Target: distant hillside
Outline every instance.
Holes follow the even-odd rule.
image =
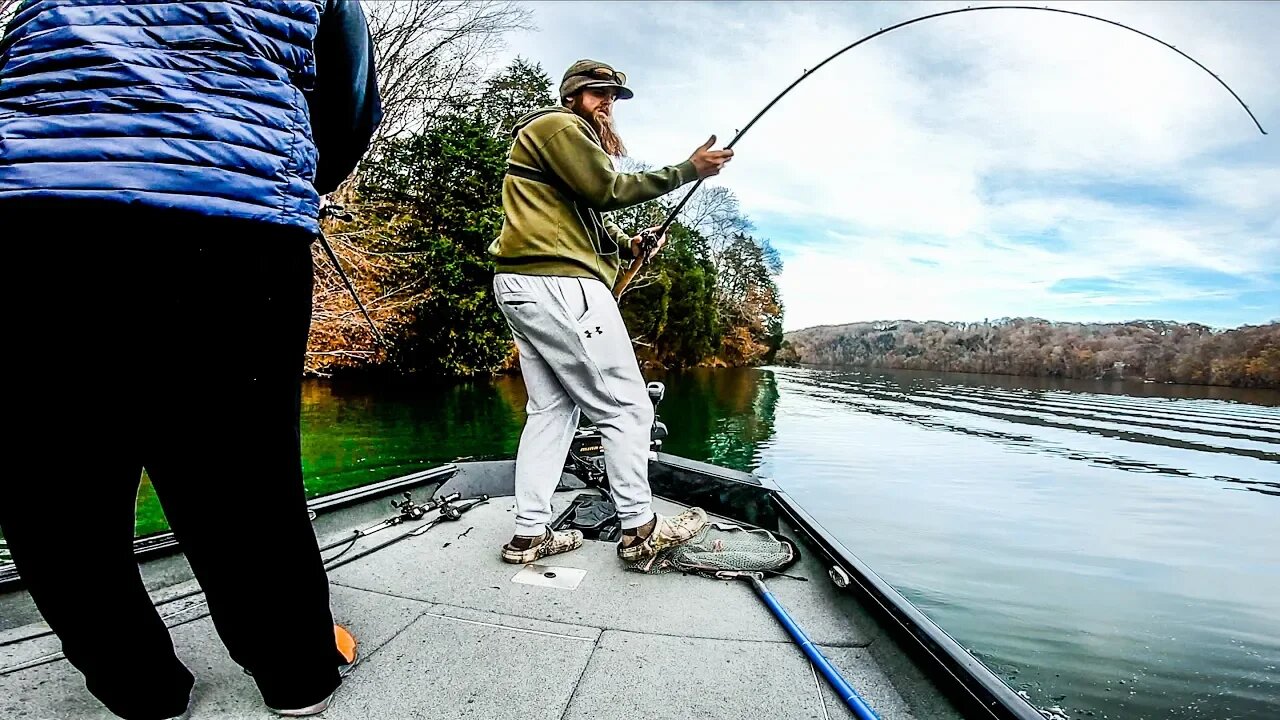
[[[776,361],[783,363],[857,366],[1076,378],[1123,377],[1193,384],[1280,388],[1280,322],[1221,331],[1201,325],[1158,321],[1137,321],[1115,324],[1057,323],[1035,318],[1018,318],[979,323],[960,323],[901,321],[865,322],[810,328],[786,334]]]

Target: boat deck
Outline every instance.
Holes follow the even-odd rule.
[[[746,584],[678,575],[647,576],[623,570],[611,543],[591,542],[576,552],[547,559],[546,565],[586,571],[575,590],[513,582],[521,567],[501,563],[497,552],[513,527],[513,499],[501,496],[450,522],[330,572],[335,620],[351,628],[360,640],[362,659],[323,716],[329,720],[475,718],[536,720],[736,718],[843,718],[852,716]],[[836,589],[819,563],[808,557],[789,572],[813,580],[773,579],[769,587],[823,651],[885,720],[959,718],[959,714],[852,598]],[[254,684],[226,654],[198,597],[163,605],[180,656],[196,674],[193,720],[268,720]],[[86,692],[79,675],[65,660],[0,675],[0,717],[27,720],[62,719],[107,720],[114,717]],[[58,650],[57,638],[45,637],[0,647],[0,673]],[[147,580],[158,600],[194,587],[191,580],[174,585],[185,565],[178,556],[163,564],[148,563]],[[342,514],[343,527],[317,525],[322,540],[337,538],[386,514],[385,503]],[[8,617],[0,642],[32,634],[40,625],[12,626],[29,608],[11,600],[0,607]],[[677,513],[680,507],[659,500],[658,512]],[[401,529],[393,529],[362,542],[372,544]],[[558,508],[578,491],[557,495]]]

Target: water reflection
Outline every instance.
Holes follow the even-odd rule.
[[[1081,393],[1044,395],[1035,393],[992,390],[1011,381],[998,377],[999,385],[977,386],[972,376],[960,376],[968,382],[946,383],[948,376],[850,371],[781,371],[785,377],[795,382],[797,395],[933,430],[941,430],[973,436],[1003,444],[1018,452],[1043,453],[1131,472],[1163,474],[1228,482],[1228,489],[1245,489],[1274,496],[1280,489],[1280,473],[1267,465],[1247,465],[1229,460],[1245,474],[1241,477],[1222,473],[1224,464],[1203,453],[1218,453],[1264,461],[1270,464],[1280,463],[1280,433],[1268,430],[1280,413],[1263,406],[1250,421],[1232,422],[1227,415],[1218,420],[1207,410],[1191,422],[1188,409],[1163,409],[1148,402],[1148,412],[1136,413],[1115,407],[1111,398],[1099,398]],[[1153,445],[1188,452],[1145,454],[1130,443]],[[1084,443],[1082,434],[1123,441],[1119,443]],[[1162,462],[1170,457],[1193,460],[1186,465]],[[1261,400],[1265,391],[1237,391]],[[1131,420],[1130,414],[1164,421]],[[1250,432],[1222,430],[1218,427],[1242,427]],[[1244,405],[1241,414],[1256,414]]]
[[[665,451],[743,471],[755,471],[761,464],[760,450],[774,434],[774,424],[779,395],[777,381],[772,370],[749,369],[697,369],[678,373],[652,374],[649,380],[662,380],[667,386],[667,396],[659,411],[672,432]]]
[[[515,450],[524,418],[525,394],[518,378],[500,378],[494,381],[447,383],[408,381],[371,385],[312,381],[304,384],[302,413],[304,469],[310,496],[322,495],[470,456],[510,456]]]
[[[1280,531],[1274,505],[1280,481],[1280,392],[1132,385],[1132,396],[1094,383],[927,373],[780,369],[775,372],[780,391],[774,436],[763,450],[761,466],[849,546],[976,655],[1041,706],[1060,705],[1071,717],[1178,718],[1278,718],[1280,650]]]
[[[310,495],[324,494],[464,457],[513,456],[525,418],[526,391],[519,376],[505,376],[491,380],[449,384],[406,381],[375,386],[315,381],[305,383],[303,398],[304,465]],[[665,451],[745,471],[758,468],[760,448],[773,436],[773,424],[779,393],[773,371],[753,369],[699,370],[676,373],[651,373],[646,379],[664,381],[668,391],[660,413],[672,431]]]

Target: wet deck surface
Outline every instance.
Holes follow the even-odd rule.
[[[497,549],[510,536],[514,512],[511,497],[502,497],[416,537],[330,572],[335,619],[352,629],[360,639],[362,660],[322,717],[334,720],[480,718],[535,720],[737,718],[846,718],[851,716],[747,585],[678,575],[646,576],[624,571],[610,543],[589,542],[576,552],[547,559],[547,565],[586,571],[575,590],[513,583],[521,568],[500,562]],[[838,593],[819,564],[807,558],[790,572],[813,580],[771,579],[770,588],[834,664],[884,719],[959,717],[850,596]],[[198,597],[164,606],[180,656],[196,674],[193,720],[264,720],[275,717],[264,709],[253,682],[228,658]],[[0,676],[0,718],[109,720],[112,716],[85,691],[80,675],[65,660]],[[0,647],[0,672],[59,650],[56,638],[48,637]],[[0,642],[39,630],[33,625],[0,631]],[[189,583],[156,590],[167,597],[193,586]],[[347,515],[350,529],[367,525],[363,517]],[[320,529],[323,540],[343,534],[333,527]],[[679,512],[678,506],[659,502],[658,512]],[[558,495],[558,506],[577,493]],[[22,603],[4,605],[12,615]]]

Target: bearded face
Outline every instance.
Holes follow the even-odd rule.
[[[568,107],[574,112],[592,125],[600,139],[603,150],[612,157],[624,157],[626,153],[625,145],[614,128],[612,112],[613,104],[613,92],[605,90],[587,89],[571,97]]]

